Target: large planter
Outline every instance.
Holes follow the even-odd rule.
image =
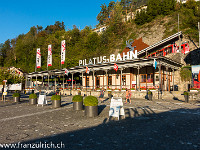
[[[20,102],[20,97],[13,97],[14,102]]]
[[[98,116],[98,106],[85,106],[85,116],[90,117],[94,117]]]
[[[83,101],[81,102],[73,102],[73,110],[83,110]]]
[[[58,108],[61,107],[61,100],[52,100],[52,105],[54,108]]]
[[[188,103],[189,101],[189,95],[184,95],[185,99],[185,102]]]
[[[32,98],[34,99],[29,99],[29,104],[34,105],[38,104],[37,103],[37,98]]]

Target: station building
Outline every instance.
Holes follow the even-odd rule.
[[[179,32],[173,35],[150,46],[146,44],[142,41],[142,38],[134,41],[128,42],[126,47],[121,54],[106,56],[101,56],[89,59],[79,60],[79,66],[73,67],[68,69],[71,75],[72,81],[74,81],[74,75],[80,74],[81,81],[82,85],[82,89],[86,89],[95,90],[102,88],[109,90],[113,89],[114,90],[133,89],[138,90],[155,89],[159,89],[165,91],[174,90],[174,82],[175,78],[174,74],[183,64],[175,60],[173,60],[162,55],[160,55],[153,57],[146,57],[150,54],[166,46],[171,44],[175,45],[175,41],[179,40],[182,35],[182,32]],[[35,77],[42,76],[56,75],[63,76],[65,75],[66,68],[59,70],[57,70],[36,72],[27,74],[26,79],[31,79]],[[75,82],[72,82],[72,88],[76,88]],[[66,81],[63,80],[63,88]],[[166,54],[170,50],[166,49]],[[162,52],[165,53],[165,50]]]

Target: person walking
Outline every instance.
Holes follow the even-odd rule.
[[[130,88],[128,91],[128,96],[129,102],[131,105],[131,96],[132,94]]]
[[[102,90],[100,92],[100,96],[99,96],[101,103],[103,103],[104,91],[103,87]]]
[[[125,104],[126,104],[129,97],[129,93],[127,88],[126,90],[126,94],[125,101],[126,99]]]

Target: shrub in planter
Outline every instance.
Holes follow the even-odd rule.
[[[14,102],[20,102],[20,93],[15,93],[14,92],[13,97]]]
[[[13,97],[20,97],[20,93],[15,93],[14,92]]]
[[[59,95],[53,95],[51,98],[53,107],[56,108],[61,107],[61,96]]]
[[[72,99],[73,105],[73,109],[76,110],[83,110],[83,97],[80,95],[75,95]]]
[[[148,91],[148,96],[149,100],[152,100],[152,97],[153,95],[151,91]]]
[[[184,91],[184,93],[183,93],[185,98],[185,102],[187,102],[188,104],[189,100],[189,92]]]
[[[92,96],[88,96],[84,99],[85,111],[85,115],[88,117],[93,117],[98,116],[98,99],[96,97]]]
[[[29,97],[29,103],[33,105],[37,104],[37,95],[35,94],[30,94]]]

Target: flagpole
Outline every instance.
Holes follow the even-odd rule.
[[[36,51],[36,62],[35,67],[35,71],[36,73],[37,63],[37,48]]]
[[[47,56],[47,66],[48,78],[48,91],[49,89],[49,77],[48,64],[48,57],[50,56]]]

